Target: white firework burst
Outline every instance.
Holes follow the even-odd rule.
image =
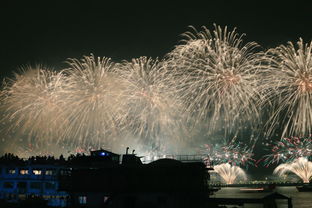
[[[233,184],[235,181],[240,180],[247,180],[247,176],[244,170],[237,166],[229,164],[230,163],[222,163],[224,164],[217,165],[213,167],[214,171],[219,174],[222,179],[227,183],[225,184]]]
[[[281,137],[289,137],[297,135],[302,136],[308,135],[312,133],[312,40],[309,44],[305,44],[301,38],[297,43],[297,47],[291,41],[286,45],[281,45],[277,48],[271,49],[267,52],[271,59],[270,65],[271,69],[268,71],[266,81],[269,88],[267,92],[267,99],[273,106],[270,118],[267,123],[268,129],[268,134],[270,134],[277,128],[281,128],[282,132]]]
[[[237,121],[241,121],[240,126],[244,126],[243,121],[251,119],[257,118],[259,114],[258,107],[262,97],[262,88],[260,76],[262,72],[264,56],[261,51],[257,51],[258,45],[254,42],[242,43],[242,39],[243,35],[239,36],[235,29],[229,32],[226,26],[223,30],[220,26],[215,26],[215,30],[211,32],[204,26],[202,31],[198,32],[193,28],[194,32],[187,32],[183,35],[186,37],[183,44],[177,46],[168,56],[169,61],[177,76],[180,80],[179,87],[187,106],[186,110],[195,116],[197,121],[205,121],[210,131],[216,130],[221,121],[222,128],[228,131],[238,128]]]
[[[22,70],[22,73],[16,73],[15,78],[6,82],[1,94],[1,107],[4,114],[2,122],[6,123],[6,129],[14,131],[19,131],[23,134],[27,134],[30,139],[34,139],[38,142],[45,142],[42,140],[53,139],[58,137],[61,130],[62,126],[59,126],[63,119],[60,115],[63,110],[61,107],[63,102],[61,98],[64,86],[64,76],[61,72],[57,73],[40,66],[34,68],[28,67]]]
[[[312,177],[312,162],[308,161],[308,159],[303,157],[301,157],[291,162],[282,164],[276,167],[274,171],[274,174],[278,174],[279,176],[283,176],[286,174],[291,173],[295,174],[299,177],[301,178],[304,183],[309,183]]]
[[[118,133],[118,117],[119,101],[123,85],[116,73],[115,64],[108,58],[96,58],[92,55],[90,56],[84,56],[81,60],[73,59],[68,60],[69,67],[65,71],[67,75],[67,88],[65,89],[64,96],[63,115],[66,119],[62,125],[66,126],[65,130],[63,134],[64,139],[83,145],[93,144],[98,147],[105,146],[107,149]]]
[[[121,76],[127,83],[123,93],[123,102],[124,118],[123,123],[127,130],[147,143],[152,145],[154,150],[161,150],[165,143],[171,140],[181,139],[181,132],[185,131],[182,127],[183,123],[183,118],[181,102],[176,96],[175,90],[176,86],[171,76],[164,65],[160,62],[151,58],[141,57],[140,58],[134,59],[130,62],[126,61],[119,67]]]

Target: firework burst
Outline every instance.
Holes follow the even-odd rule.
[[[61,124],[67,127],[63,133],[63,138],[70,140],[72,143],[79,144],[83,146],[90,144],[100,147],[103,145],[109,146],[118,133],[117,129],[119,116],[119,107],[121,91],[124,85],[117,75],[115,65],[109,58],[96,58],[92,55],[90,56],[84,56],[81,60],[73,59],[68,60],[69,67],[64,71],[67,75],[67,87],[64,91],[64,98],[63,112],[62,116],[67,119]]]
[[[175,69],[177,78],[180,78],[180,88],[186,103],[187,111],[192,113],[196,118],[197,121],[204,121],[209,123],[205,126],[213,130],[218,127],[218,122],[226,130],[231,130],[238,129],[238,126],[244,126],[243,122],[251,118],[256,118],[258,114],[258,104],[261,97],[262,86],[260,83],[260,76],[261,72],[260,68],[264,67],[261,63],[264,57],[262,52],[256,52],[258,46],[255,42],[242,43],[242,39],[243,35],[239,35],[236,30],[228,31],[226,26],[224,29],[215,25],[215,30],[211,33],[205,26],[202,31],[198,32],[193,28],[194,32],[187,32],[183,35],[186,37],[183,44],[177,46],[169,55],[170,66]],[[241,125],[235,125],[238,121],[242,121]]]
[[[240,143],[236,143],[233,141],[229,143],[224,145],[217,144],[215,145],[211,145],[205,144],[204,146],[204,150],[200,151],[203,153],[208,155],[207,156],[204,160],[208,164],[213,163],[211,164],[218,165],[223,163],[227,163],[238,166],[242,165],[245,166],[252,165],[255,160],[251,157],[253,157],[253,153],[251,149],[247,147],[247,146]]]
[[[39,143],[42,138],[46,139],[56,138],[62,127],[58,124],[62,122],[61,112],[64,110],[61,107],[63,102],[60,98],[62,94],[64,86],[64,76],[61,72],[59,73],[51,71],[39,66],[33,68],[29,67],[23,70],[22,73],[16,73],[15,78],[6,82],[1,95],[1,106],[4,113],[2,120],[2,122],[6,123],[7,129],[13,131],[19,131],[29,136],[30,140],[35,138]]]
[[[235,181],[240,180],[247,180],[247,176],[244,170],[237,166],[232,165],[228,163],[222,163],[224,164],[217,165],[213,167],[214,171],[219,174],[222,179],[227,183],[225,184],[233,184]]]
[[[280,165],[275,168],[274,173],[274,174],[278,174],[279,176],[283,176],[288,173],[292,173],[297,175],[297,176],[301,178],[304,183],[309,183],[312,177],[312,162],[308,161],[308,159],[303,157],[301,157],[297,159],[290,163],[285,163]]]
[[[268,71],[267,78],[268,86],[271,86],[267,94],[267,98],[269,102],[273,103],[273,110],[270,118],[267,124],[268,128],[268,134],[272,134],[273,130],[278,127],[282,129],[281,137],[297,135],[308,135],[312,133],[312,50],[312,40],[309,44],[305,44],[301,38],[297,43],[297,48],[291,41],[286,45],[281,45],[274,49],[269,50],[267,54],[271,56],[270,70]]]
[[[305,137],[301,138],[297,137],[285,138],[283,138],[279,141],[274,143],[271,150],[272,153],[264,156],[264,161],[266,165],[267,166],[274,163],[284,162],[291,162],[301,157],[310,158],[312,157],[312,139],[310,135],[309,137]]]
[[[181,138],[181,132],[183,132],[184,128],[182,128],[183,115],[181,111],[182,105],[175,92],[176,87],[173,83],[172,77],[164,66],[162,62],[145,57],[140,57],[129,62],[125,61],[120,67],[120,75],[127,83],[123,93],[123,105],[122,109],[126,112],[123,113],[123,126],[135,136],[152,145],[154,149],[159,149],[161,145],[168,140]]]

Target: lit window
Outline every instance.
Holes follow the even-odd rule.
[[[55,170],[49,169],[45,171],[45,175],[54,175],[54,171]]]
[[[87,197],[85,196],[79,196],[78,198],[79,204],[86,204],[87,202]]]
[[[20,200],[25,200],[26,198],[26,194],[19,194],[18,197]]]
[[[22,175],[27,175],[29,173],[28,170],[29,169],[20,169],[19,173]]]
[[[42,173],[42,171],[38,169],[35,169],[32,171],[34,175],[41,175]]]
[[[8,169],[8,174],[15,174],[16,172],[16,170],[14,169]]]
[[[71,172],[71,171],[67,169],[64,169],[60,170],[60,175],[65,176],[70,176]]]

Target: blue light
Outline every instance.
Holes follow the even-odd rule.
[[[106,153],[105,152],[101,152],[100,155],[101,156],[106,156]]]

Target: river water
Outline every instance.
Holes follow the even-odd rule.
[[[276,187],[275,191],[288,197],[292,197],[293,208],[312,208],[312,192],[298,192],[295,186],[285,186],[283,187]],[[233,198],[261,198],[271,193],[245,193],[241,192],[239,187],[225,187],[227,188],[223,188],[214,194],[212,197]],[[280,208],[287,208],[287,200],[277,200],[277,207]],[[264,206],[260,204],[245,204],[244,208],[261,208]]]

